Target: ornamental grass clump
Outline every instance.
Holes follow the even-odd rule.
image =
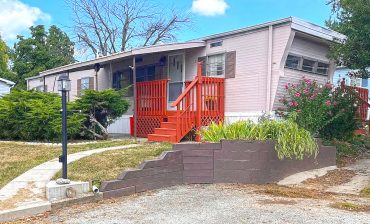
[[[256,124],[248,121],[241,121],[230,124],[229,125],[220,123],[219,124],[213,123],[201,131],[202,139],[209,142],[218,142],[223,139],[228,140],[257,140],[261,141],[268,140],[272,140],[276,141],[275,148],[279,159],[296,159],[301,160],[305,157],[316,156],[318,153],[318,146],[315,140],[311,135],[310,132],[300,127],[294,122],[294,118],[282,121],[267,120]]]

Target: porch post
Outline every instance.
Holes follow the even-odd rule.
[[[137,57],[133,56],[132,68],[133,74],[133,82],[134,100],[133,104],[134,108],[134,138],[136,142],[137,140],[137,106],[137,102],[136,79],[136,58]]]
[[[202,91],[202,62],[198,62],[197,65],[197,72],[198,82],[196,88],[196,131],[197,129],[196,140],[198,142],[200,142],[201,138],[200,133],[201,127],[202,121],[201,123],[202,103],[202,95],[201,97]]]

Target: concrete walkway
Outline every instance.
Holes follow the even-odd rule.
[[[47,184],[52,178],[62,167],[62,163],[59,163],[58,158],[56,158],[35,167],[31,169],[14,179],[0,190],[0,211],[1,209],[0,215],[7,210],[18,209],[24,207],[31,207],[44,205],[48,203],[45,193],[45,189]],[[139,146],[139,144],[131,144],[128,145],[104,148],[96,149],[88,151],[85,151],[68,155],[68,163],[70,163],[93,154],[100,153],[107,151],[113,150],[126,149]]]

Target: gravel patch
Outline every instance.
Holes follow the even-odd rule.
[[[172,224],[224,223],[272,223],[276,224],[297,223],[310,223],[314,224],[327,223],[333,224],[340,223],[369,223],[370,219],[370,213],[344,211],[329,207],[332,201],[309,199],[296,199],[276,197],[267,195],[254,193],[250,190],[233,185],[218,185],[198,185],[178,186],[145,193],[134,196],[124,197],[118,200],[99,204],[91,204],[78,207],[65,208],[51,215],[47,218],[39,222],[48,223],[88,223],[93,224],[120,223],[131,224],[135,223]]]

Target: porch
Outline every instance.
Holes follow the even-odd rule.
[[[224,120],[224,78],[207,77],[202,72],[202,63],[197,63],[197,73],[192,81],[185,82],[185,88],[178,96],[174,97],[175,93],[171,89],[171,80],[165,79],[150,81],[136,82],[136,97],[135,106],[137,137],[147,137],[149,141],[163,141],[176,143],[181,141],[184,137],[190,133],[197,135],[201,127],[206,126],[212,122],[220,122]],[[195,140],[199,140],[198,136]]]

